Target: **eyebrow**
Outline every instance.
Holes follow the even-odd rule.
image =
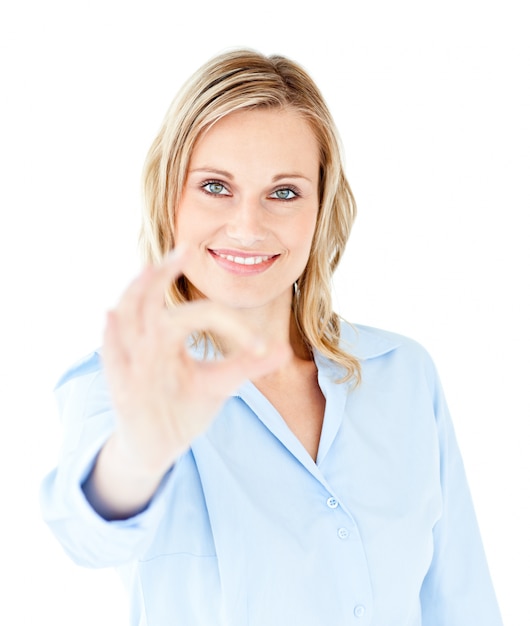
[[[190,170],[189,174],[197,173],[201,173],[214,174],[228,179],[233,181],[234,177],[230,172],[212,167],[204,166],[206,167],[201,167]],[[295,173],[282,173],[278,174],[273,177],[272,182],[276,182],[279,180],[287,178],[303,179],[312,182],[312,180],[305,176],[299,173],[293,172]]]

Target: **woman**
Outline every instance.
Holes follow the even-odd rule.
[[[149,153],[145,169],[145,214],[141,236],[148,268],[127,289],[115,309],[109,313],[103,348],[72,368],[57,385],[60,404],[68,422],[63,458],[42,486],[45,518],[69,554],[82,565],[121,567],[131,591],[131,624],[244,626],[352,624],[430,626],[497,626],[501,623],[452,426],[433,364],[421,346],[400,336],[343,322],[331,309],[330,280],[344,250],[355,213],[355,203],[342,168],[338,136],[325,103],[310,77],[292,61],[244,50],[221,55],[200,68],[177,96]]]

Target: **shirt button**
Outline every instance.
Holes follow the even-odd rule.
[[[349,531],[345,528],[339,528],[337,532],[339,538],[345,540],[343,539],[347,539],[349,535]]]
[[[365,614],[366,609],[365,608],[363,605],[357,605],[354,609],[354,616],[357,618],[362,618]]]
[[[332,509],[333,509],[337,508],[338,504],[338,501],[333,497],[329,497],[327,500],[327,506]]]

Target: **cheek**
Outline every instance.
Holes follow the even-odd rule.
[[[215,211],[204,197],[203,194],[190,193],[188,194],[184,193],[182,200],[175,212],[175,221],[174,226],[178,242],[187,241],[191,243],[199,243],[210,238],[224,225],[225,221],[224,213],[219,210]]]
[[[174,222],[175,236],[177,242],[181,242],[189,238],[193,223],[188,217],[187,212],[182,210],[182,208],[177,209]]]
[[[312,242],[316,227],[317,216],[316,211],[310,215],[304,217],[304,219],[299,222],[297,226],[296,235],[299,239],[300,245],[304,250],[309,251],[311,247]]]
[[[187,202],[182,202],[175,212],[175,221],[174,225],[177,242],[181,242],[186,241],[191,243],[200,238],[202,232],[204,232],[204,227],[205,221],[198,216],[196,211]]]

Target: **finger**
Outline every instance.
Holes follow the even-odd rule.
[[[172,251],[159,265],[146,267],[142,272],[129,286],[123,294],[115,309],[120,322],[122,335],[127,336],[128,343],[134,340],[135,336],[143,333],[150,323],[146,319],[160,313],[165,308],[164,295],[169,284],[182,272],[186,258],[187,247],[180,246]]]
[[[175,280],[179,276],[183,274],[187,263],[190,257],[190,248],[184,243],[174,248],[163,260],[159,265],[153,267],[149,281],[144,293],[142,302],[144,319],[146,323],[158,315],[166,308],[165,295],[168,288]]]
[[[120,335],[119,324],[113,311],[107,313],[107,321],[104,333],[104,340],[102,354],[102,360],[106,376],[114,392],[117,393],[126,374],[129,362],[127,351],[121,340]]]
[[[130,283],[121,296],[113,312],[115,317],[116,323],[119,323],[123,334],[132,334],[140,332],[143,325],[142,314],[142,302],[146,291],[149,285],[153,271],[153,267],[149,266],[144,268],[140,274]]]
[[[184,342],[189,336],[198,331],[210,331],[220,338],[223,344],[232,349],[250,351],[257,357],[265,348],[263,341],[248,326],[242,316],[232,309],[205,299],[184,304],[168,312],[166,334],[171,344]]]
[[[198,366],[203,385],[214,395],[225,396],[234,391],[246,380],[255,380],[277,370],[287,363],[292,356],[292,351],[289,345],[285,343],[276,343],[269,346],[258,357],[253,351],[243,350],[237,354],[219,361],[209,361],[201,362]]]

